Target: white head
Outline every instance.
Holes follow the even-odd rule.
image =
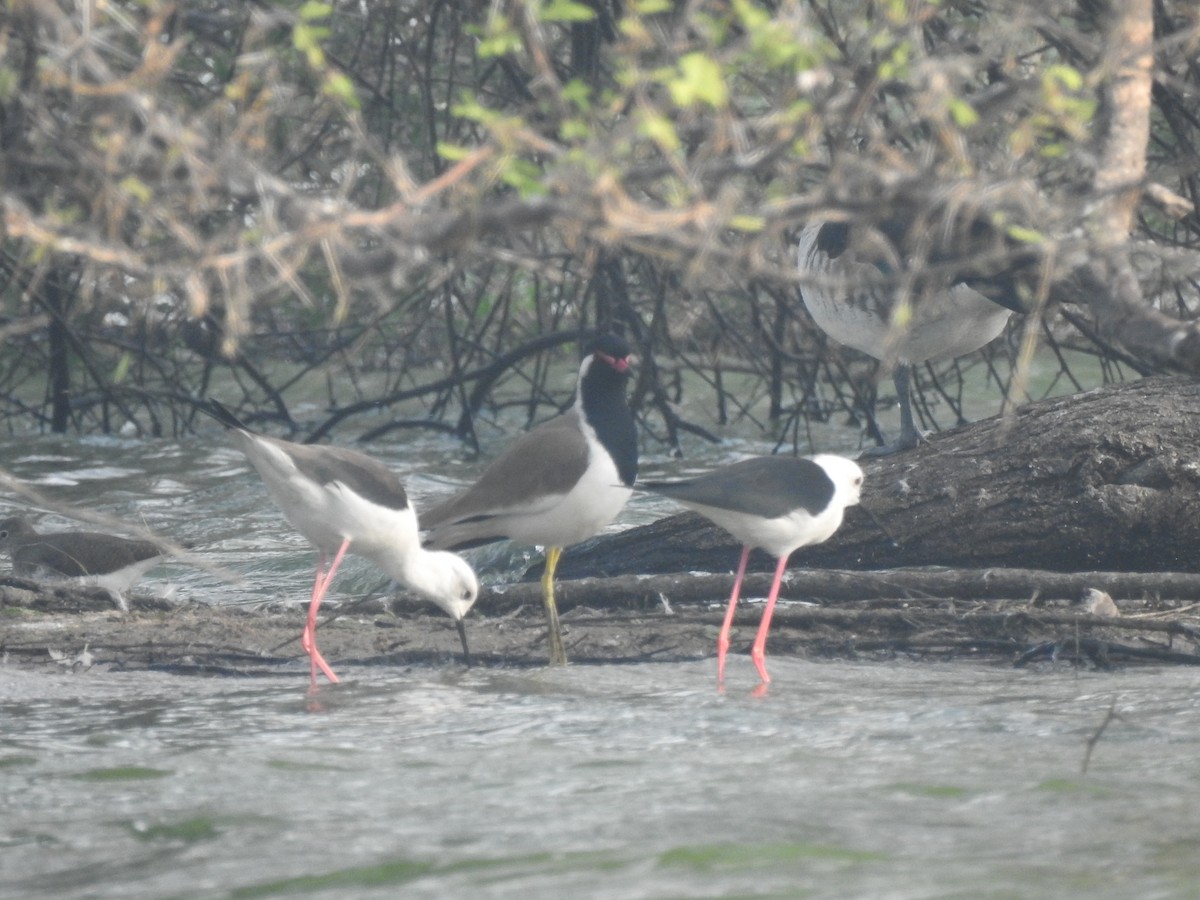
[[[415,565],[410,565],[403,579],[409,587],[437,605],[456,621],[461,621],[476,601],[479,591],[478,580],[471,566],[457,554],[446,551],[422,551]]]
[[[817,454],[810,458],[820,465],[834,484],[835,490],[830,506],[840,509],[858,504],[864,477],[863,471],[855,461],[834,454]]]

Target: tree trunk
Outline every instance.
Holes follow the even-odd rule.
[[[792,566],[873,569],[928,565],[971,568],[1014,567],[1060,571],[1200,572],[1200,470],[1196,448],[1200,446],[1200,383],[1188,377],[1157,377],[1033,403],[1005,418],[997,417],[937,435],[917,449],[888,458],[862,461],[866,475],[862,501],[885,525],[899,544],[894,547],[859,509],[849,509],[843,527],[828,542],[794,552]],[[729,535],[689,512],[582,544],[566,552],[558,569],[561,578],[697,571],[730,571],[737,565],[739,547]],[[758,550],[751,556],[750,569],[769,570],[774,562]]]

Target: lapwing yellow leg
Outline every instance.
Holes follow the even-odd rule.
[[[544,573],[542,577],[542,585],[549,637],[549,666],[566,666],[567,659],[562,639],[560,625],[554,592],[554,578],[558,562],[562,552],[562,547],[552,546],[547,548]]]

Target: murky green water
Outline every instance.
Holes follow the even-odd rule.
[[[715,662],[570,667],[565,670],[392,669],[338,664],[345,682],[308,698],[305,669],[253,681],[137,673],[0,671],[0,897],[679,897],[683,896],[948,897],[1188,897],[1200,894],[1200,709],[1193,670],[1138,670],[1098,673],[953,664],[810,662],[775,656],[770,694],[753,697],[754,673],[747,657],[731,658],[728,693],[714,689]],[[55,501],[94,508],[190,542],[196,555],[241,577],[229,584],[210,571],[173,562],[149,573],[139,591],[171,591],[184,602],[237,603],[306,599],[313,553],[281,520],[242,458],[215,435],[184,445],[103,439],[3,442],[3,466]],[[419,504],[471,475],[455,444],[431,439],[401,448],[371,448],[401,471]],[[366,591],[379,581],[372,567],[354,561],[334,592]],[[1119,713],[1095,748],[1088,774],[1080,773],[1087,743],[1114,701]],[[653,518],[659,510],[639,497],[622,523]],[[0,513],[30,505],[6,494]],[[48,527],[73,524],[47,515]]]
[[[712,664],[573,666],[564,671],[342,670],[346,683],[307,699],[302,677],[243,681],[183,678],[150,673],[55,675],[7,671],[0,680],[0,798],[0,893],[12,897],[505,896],[1138,897],[1194,896],[1200,888],[1200,817],[1195,810],[1200,751],[1194,673],[1176,670],[1093,674],[952,665],[812,663],[775,657],[770,695],[753,698],[750,662],[736,659],[728,694],[715,692]],[[1115,699],[1119,714],[1095,748],[1088,774],[1080,774],[1085,745]]]

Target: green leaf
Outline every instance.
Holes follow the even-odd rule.
[[[569,0],[552,0],[542,6],[538,13],[539,19],[544,22],[579,22],[592,21],[596,16],[595,11],[586,5]]]
[[[642,115],[638,128],[639,132],[652,140],[669,153],[676,150],[682,145],[672,122],[665,117],[655,113],[648,113]]]
[[[543,173],[541,169],[535,164],[519,157],[510,157],[505,162],[501,175],[502,180],[516,189],[523,197],[546,194],[546,188],[541,180]]]
[[[722,110],[728,103],[728,90],[721,67],[715,60],[700,52],[693,52],[682,57],[679,62],[680,77],[671,81],[668,87],[676,104],[682,108],[696,103],[705,103],[714,108]]]
[[[766,221],[762,216],[745,215],[733,215],[728,222],[729,227],[735,230],[752,233],[756,233],[762,231],[765,227]]]
[[[303,21],[310,21],[328,18],[332,13],[333,9],[332,4],[319,2],[316,0],[307,0],[300,8],[298,12],[298,17]]]
[[[437,145],[437,153],[443,158],[452,162],[457,162],[467,157],[471,153],[470,149],[446,142],[440,141]]]
[[[326,94],[341,101],[347,106],[354,109],[360,109],[361,105],[352,81],[349,77],[340,72],[329,72],[325,80],[324,89]]]
[[[131,367],[133,356],[128,352],[124,352],[119,358],[112,375],[112,383],[117,384],[123,383]]]
[[[137,177],[133,175],[128,175],[120,181],[119,185],[121,190],[143,203],[149,203],[153,197],[153,191],[147,184]]]
[[[1047,67],[1043,74],[1043,84],[1048,85],[1053,82],[1070,91],[1080,91],[1084,85],[1083,75],[1075,68],[1065,64],[1055,64]]]
[[[481,58],[497,57],[519,52],[522,47],[520,35],[513,28],[507,17],[498,14],[489,17],[484,32],[476,49],[476,54]]]
[[[654,15],[669,12],[673,9],[673,4],[668,0],[636,0],[632,5],[633,12],[643,16]]]
[[[469,96],[465,96],[451,108],[451,112],[458,117],[483,124],[493,122],[499,117],[498,113],[484,106],[474,98]]]
[[[587,111],[590,107],[591,87],[579,79],[572,79],[563,86],[561,93],[561,97],[568,102],[574,104],[580,111]]]
[[[1040,232],[1034,229],[1016,225],[1010,225],[1006,230],[1006,234],[1013,239],[1023,243],[1034,244],[1042,244],[1045,240],[1045,236]]]
[[[586,121],[581,119],[572,118],[564,120],[561,124],[559,130],[560,137],[566,141],[583,140],[589,137],[591,133],[590,127]]]
[[[952,118],[957,126],[961,128],[968,128],[974,125],[978,122],[979,118],[977,111],[967,102],[959,98],[952,98],[948,103],[949,111]]]

